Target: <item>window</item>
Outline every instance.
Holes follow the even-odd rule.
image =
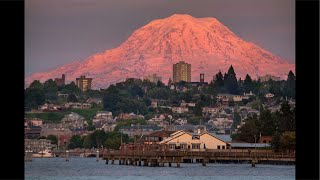
[[[199,144],[192,144],[192,149],[199,149]]]
[[[266,140],[263,140],[263,143],[266,143]]]
[[[217,149],[220,149],[220,145],[219,146],[218,144]]]
[[[193,141],[195,139],[200,139],[199,135],[193,135],[192,137]]]
[[[223,144],[222,149],[225,149],[225,146]]]
[[[175,149],[176,145],[174,144],[170,144],[169,147],[169,149]]]

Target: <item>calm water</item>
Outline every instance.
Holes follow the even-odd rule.
[[[112,179],[127,179],[125,180],[134,179],[157,179],[155,180],[168,179],[177,180],[182,179],[186,180],[191,179],[196,179],[200,180],[209,179],[226,179],[230,180],[235,179],[274,180],[278,179],[280,180],[295,179],[295,166],[291,165],[267,165],[257,164],[256,168],[252,168],[250,164],[209,164],[203,167],[200,163],[188,164],[182,163],[180,168],[175,168],[176,164],[172,164],[173,167],[148,167],[124,165],[118,165],[116,160],[115,165],[105,164],[105,161],[101,160],[97,163],[95,158],[70,158],[69,162],[66,162],[64,158],[34,158],[32,162],[25,162],[25,179],[33,180],[64,180],[68,179],[77,180]]]

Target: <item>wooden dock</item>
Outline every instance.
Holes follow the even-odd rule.
[[[116,162],[114,161],[117,160],[119,165],[126,165],[149,166],[153,167],[160,166],[164,166],[167,164],[170,168],[174,162],[178,168],[181,163],[191,163],[196,162],[201,163],[204,167],[208,163],[217,163],[221,162],[234,163],[251,163],[254,168],[256,164],[260,163],[287,164],[295,164],[295,153],[275,153],[269,150],[252,150],[240,149],[242,150],[234,149],[208,150],[209,149],[201,150],[184,150],[178,149],[170,150],[164,147],[156,148],[146,148],[141,146],[131,149],[125,149],[113,151],[108,151],[104,152],[103,157],[108,165],[110,160],[112,165]]]

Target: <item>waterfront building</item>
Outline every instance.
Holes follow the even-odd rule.
[[[190,82],[191,82],[191,64],[186,63],[183,61],[178,62],[180,63],[173,64],[173,83],[177,83],[181,81]]]
[[[170,137],[160,142],[160,144],[165,144],[169,145],[169,149],[182,149],[194,151],[203,151],[206,149],[229,149],[230,145],[226,142],[222,140],[210,133],[206,132],[202,132],[198,131],[197,133],[191,133],[184,131],[178,131],[170,135]]]
[[[91,89],[92,85],[92,78],[87,78],[84,76],[80,76],[80,78],[76,78],[76,84],[81,91],[84,92]]]
[[[30,150],[35,153],[37,153],[43,150],[47,149],[51,149],[52,147],[51,140],[43,139],[25,139],[25,150]]]

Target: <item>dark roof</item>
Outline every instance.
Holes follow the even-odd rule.
[[[152,137],[168,137],[173,133],[176,131],[156,131],[151,133],[147,136]]]
[[[235,147],[248,148],[252,148],[256,147],[259,148],[264,147],[268,147],[272,146],[270,144],[262,143],[238,143],[232,142],[230,143],[231,147]]]

